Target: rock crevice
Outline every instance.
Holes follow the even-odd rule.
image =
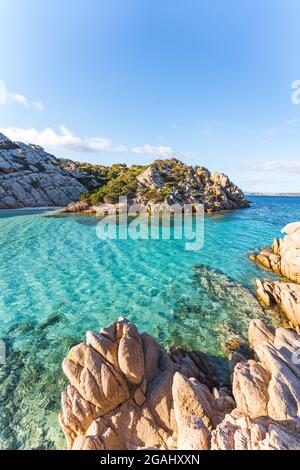
[[[125,319],[120,320],[98,334],[88,333],[86,342],[73,348],[63,364],[63,369],[71,384],[62,395],[62,409],[59,419],[67,440],[68,448],[79,450],[134,450],[142,448],[194,450],[246,449],[250,450],[275,449],[300,449],[300,366],[295,358],[300,347],[300,337],[295,331],[279,328],[275,330],[267,328],[261,320],[252,320],[249,329],[249,342],[254,358],[247,360],[240,355],[232,375],[232,392],[219,386],[205,357],[199,353],[193,355],[176,348],[168,355],[151,336],[139,333],[135,326]]]
[[[258,296],[262,303],[268,307],[275,308],[282,312],[286,318],[289,325],[296,329],[299,333],[300,323],[300,222],[295,222],[289,224],[282,229],[282,233],[287,234],[281,239],[276,238],[273,243],[272,247],[267,247],[258,253],[250,256],[250,259],[256,262],[259,266],[272,271],[277,275],[285,278],[292,282],[262,280],[257,280],[256,287]]]

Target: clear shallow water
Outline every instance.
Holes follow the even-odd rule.
[[[205,247],[199,252],[185,251],[183,241],[100,241],[97,237],[93,218],[63,217],[50,217],[43,212],[18,211],[14,212],[0,212],[0,337],[5,340],[8,351],[7,364],[0,368],[0,448],[60,448],[64,446],[64,440],[57,423],[60,394],[66,383],[61,370],[61,361],[71,346],[83,340],[87,329],[97,330],[116,320],[122,314],[137,324],[140,330],[153,334],[166,346],[174,343],[192,349],[201,349],[213,357],[223,357],[225,343],[234,338],[245,339],[250,318],[264,317],[271,322],[270,313],[262,311],[253,293],[256,277],[272,277],[248,261],[247,254],[256,248],[270,243],[284,225],[300,218],[300,198],[252,196],[253,205],[250,209],[209,216],[205,220]]]

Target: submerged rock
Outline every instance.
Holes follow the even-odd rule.
[[[247,335],[250,319],[261,318],[269,325],[279,326],[278,319],[269,312],[263,309],[252,292],[239,282],[229,277],[221,271],[199,263],[194,267],[193,283],[194,289],[193,298],[183,300],[175,307],[173,317],[174,321],[170,324],[167,343],[179,345],[181,331],[185,332],[185,342],[181,347],[196,348],[213,355],[219,355],[221,350],[224,354],[247,346]],[[196,328],[197,333],[196,338],[194,332]]]
[[[133,324],[122,318],[98,334],[88,333],[86,342],[72,349],[63,366],[71,384],[62,395],[62,410],[59,419],[70,449],[85,450],[135,450],[141,448],[196,450],[221,450],[300,449],[300,367],[296,357],[300,347],[300,339],[296,332],[281,328],[275,330],[267,328],[260,320],[252,320],[249,330],[249,340],[255,359],[248,360],[241,358],[233,370],[233,397],[226,390],[202,384],[198,378],[210,372],[210,367],[193,360],[193,356],[186,354],[168,355],[153,338],[146,334],[140,335]],[[208,384],[211,378],[206,376]]]
[[[0,449],[21,450],[36,449],[50,450],[62,448],[64,444],[64,437],[57,422],[57,415],[59,411],[59,399],[61,390],[68,384],[61,370],[61,362],[69,349],[79,341],[79,336],[61,336],[57,334],[57,328],[63,328],[62,317],[58,319],[57,315],[51,315],[38,323],[28,316],[28,320],[12,326],[2,338],[6,346],[7,355],[5,364],[0,365],[0,412],[1,416],[0,425]]]

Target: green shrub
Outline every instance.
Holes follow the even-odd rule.
[[[134,197],[138,184],[137,177],[145,168],[141,166],[135,165],[129,168],[123,164],[116,164],[109,167],[107,174],[107,181],[97,190],[81,196],[81,201],[93,204],[108,203],[117,203],[120,196]]]

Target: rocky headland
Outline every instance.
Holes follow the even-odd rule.
[[[121,196],[126,196],[130,205],[133,204],[138,205],[139,209],[148,213],[172,212],[172,206],[182,207],[187,204],[197,211],[198,206],[203,205],[206,212],[212,212],[250,207],[250,203],[246,199],[242,191],[223,173],[217,173],[211,174],[206,168],[198,166],[188,166],[175,158],[164,160],[157,160],[147,167],[135,166],[126,169],[119,175],[98,190],[82,196],[79,203],[69,205],[65,212],[75,212],[96,213],[100,215],[124,211],[123,205],[118,203]]]
[[[268,307],[276,308],[283,313],[290,325],[299,331],[300,325],[300,222],[295,222],[289,224],[282,229],[282,233],[286,235],[282,238],[275,238],[272,247],[266,247],[257,254],[250,255],[250,259],[255,262],[262,268],[273,271],[277,275],[285,279],[277,281],[263,280],[257,280],[256,284],[258,297]]]
[[[4,135],[0,133],[0,209],[10,209],[28,207],[63,207],[74,201],[78,200],[81,194],[99,186],[99,183],[96,176],[82,168],[80,164],[76,164],[70,161],[56,158],[56,157],[44,151],[42,147],[35,145],[28,145],[18,142],[13,142]]]
[[[300,449],[300,372],[299,359],[300,337],[294,330],[282,328],[274,329],[266,327],[261,320],[252,320],[249,329],[249,343],[252,352],[250,360],[239,353],[233,353],[231,364],[232,388],[221,387],[205,355],[198,353],[190,353],[174,347],[169,354],[147,333],[140,334],[134,324],[121,317],[117,322],[97,333],[88,332],[85,341],[72,349],[62,365],[70,384],[62,395],[62,409],[59,419],[67,440],[68,448],[76,450],[134,450],[142,448],[191,450],[247,450]]]
[[[175,159],[159,160],[148,166],[135,165],[128,167],[124,164],[116,164],[109,166],[81,163],[56,157],[44,151],[42,147],[31,144],[27,145],[20,142],[13,142],[7,137],[0,133],[0,209],[53,206],[60,207],[68,207],[66,212],[81,212],[96,213],[104,203],[107,207],[104,212],[115,210],[120,196],[126,196],[130,202],[138,204],[148,211],[160,211],[168,209],[172,204],[204,204],[206,211],[227,210],[248,207],[249,203],[240,189],[230,181],[228,177],[221,173],[212,174],[206,169],[202,167],[190,167]]]

